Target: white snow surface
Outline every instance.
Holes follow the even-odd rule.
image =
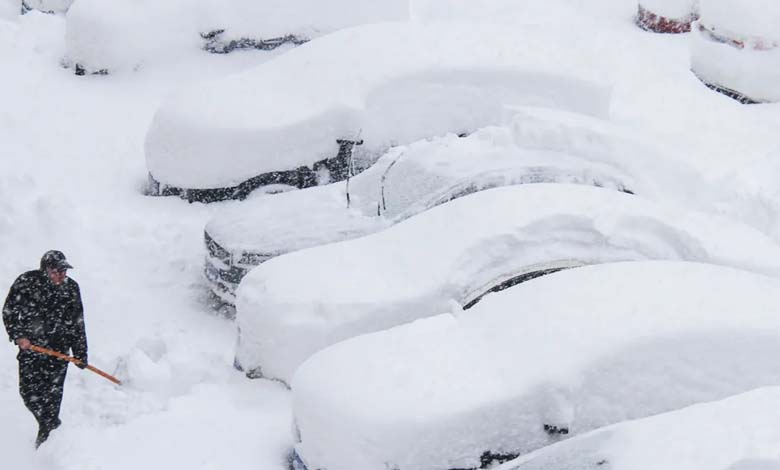
[[[639,4],[646,9],[655,14],[670,19],[681,19],[689,17],[696,9],[700,0],[639,0]]]
[[[205,54],[201,49],[205,42],[199,35],[222,29],[226,37],[237,40],[243,38],[261,40],[293,35],[303,39],[311,38],[348,26],[379,21],[401,20],[408,18],[408,0],[387,0],[374,4],[352,0],[116,0],[110,2],[96,0],[79,0],[69,13],[67,19],[66,57],[69,62],[78,63],[90,70],[106,69],[113,73],[130,71],[142,67],[159,67],[180,61],[182,57]]]
[[[42,12],[57,13],[63,14],[69,11],[70,6],[74,3],[74,0],[24,0],[29,7]],[[22,0],[14,1],[20,10]]]
[[[711,25],[722,31],[743,36],[757,36],[768,39],[780,40],[780,33],[777,26],[780,22],[780,4],[772,0],[741,0],[737,3],[729,0],[702,0],[700,10],[702,19],[707,25]]]
[[[600,54],[583,55],[582,49],[562,48],[551,54],[535,44],[553,44],[558,33],[535,25],[520,29],[492,25],[454,22],[373,24],[342,30],[302,46],[246,73],[185,87],[168,97],[156,114],[147,135],[146,150],[148,169],[157,180],[181,188],[230,187],[264,172],[294,169],[337,154],[336,138],[364,139],[363,150],[378,154],[389,147],[449,132],[468,132],[507,120],[506,105],[532,105],[556,107],[603,117],[608,113],[610,76]],[[580,39],[598,43],[600,50],[612,47],[605,37]]]
[[[576,183],[630,191],[644,196],[672,201],[687,199],[692,206],[698,198],[700,206],[711,191],[696,172],[674,159],[670,150],[657,145],[652,140],[611,123],[584,115],[543,108],[514,108],[515,117],[509,125],[488,127],[462,138],[452,134],[393,148],[368,169],[349,180],[349,208],[346,182],[280,194],[273,197],[255,196],[245,203],[220,209],[206,226],[207,233],[223,248],[240,257],[243,252],[279,254],[368,234],[454,198],[491,187],[544,182]]]
[[[486,298],[471,310],[450,313],[342,342],[309,358],[292,381],[294,415],[302,441],[295,447],[309,468],[344,470],[397,468],[403,470],[436,470],[478,467],[481,452],[527,452],[555,441],[543,431],[544,424],[568,427],[571,435],[629,419],[639,418],[705,401],[718,399],[763,386],[780,384],[780,367],[775,358],[780,349],[780,321],[775,308],[780,299],[780,282],[735,269],[690,263],[637,262],[584,267],[542,277]]]
[[[74,369],[69,372],[62,412],[63,425],[37,453],[33,450],[35,423],[22,404],[17,389],[15,348],[6,342],[0,348],[0,439],[4,467],[37,470],[122,470],[183,468],[202,470],[218,468],[283,470],[285,454],[292,446],[290,392],[269,381],[248,381],[232,369],[236,325],[213,315],[202,301],[202,227],[224,203],[209,207],[168,199],[148,199],[139,194],[146,177],[143,152],[145,133],[157,107],[169,91],[197,80],[243,71],[266,60],[269,54],[182,54],[181,61],[158,68],[142,67],[136,74],[76,78],[59,64],[65,55],[66,17],[33,12],[0,21],[0,92],[0,242],[4,248],[0,282],[6,289],[20,272],[35,267],[43,251],[61,248],[77,268],[70,273],[83,288],[92,363],[127,380],[128,386],[116,389],[96,375]],[[780,117],[778,105],[744,106],[704,88],[691,74],[687,36],[647,35],[631,23],[637,7],[633,2],[549,0],[467,2],[450,0],[451,7],[438,12],[444,16],[470,10],[484,20],[507,24],[536,23],[560,28],[560,34],[534,46],[553,53],[585,36],[608,35],[615,49],[609,74],[619,78],[613,83],[609,119],[674,149],[674,158],[686,163],[718,189],[706,208],[733,220],[740,220],[780,240],[780,209],[771,172],[776,166]],[[743,433],[742,455],[766,458],[756,445],[767,429],[747,423]],[[714,455],[727,447],[689,439],[705,455]],[[768,406],[757,399],[755,409]],[[688,199],[676,203],[687,208]]]
[[[780,397],[780,387],[766,387],[718,401],[698,404],[676,411],[607,427],[546,448],[517,459],[497,468],[505,470],[578,469],[651,470],[662,468],[670,470],[710,470],[715,468],[730,470],[780,470],[780,455],[776,444],[780,436],[776,423],[780,418],[776,404]]]
[[[621,260],[674,259],[701,261],[753,269],[764,273],[779,274],[780,246],[755,229],[702,214],[654,204],[649,200],[607,189],[561,184],[535,184],[489,189],[434,208],[379,233],[352,240],[294,252],[267,261],[248,273],[237,290],[237,319],[241,334],[237,357],[245,369],[260,369],[265,376],[289,381],[296,368],[313,353],[339,341],[446,311],[452,302],[462,306],[500,282],[537,267],[542,270],[553,263],[590,264]]]
[[[780,21],[780,3],[757,0],[741,2],[737,8],[734,3],[717,0],[709,0],[703,4],[701,20],[693,25],[691,37],[691,68],[697,75],[710,83],[736,91],[756,101],[768,101],[772,102],[780,100],[780,37],[776,26]],[[713,30],[715,34],[743,43],[744,47],[738,47],[711,39],[706,31],[699,31],[699,24]]]

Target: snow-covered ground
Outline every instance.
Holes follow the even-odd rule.
[[[0,89],[0,240],[5,257],[0,266],[0,283],[5,291],[20,272],[37,267],[41,254],[50,248],[62,249],[76,268],[69,274],[80,283],[84,298],[91,362],[128,382],[119,389],[98,376],[71,367],[66,386],[61,426],[39,452],[34,452],[35,421],[23,406],[17,390],[15,349],[3,335],[0,344],[0,444],[6,468],[65,470],[165,468],[216,469],[281,469],[290,440],[289,397],[282,386],[270,382],[248,381],[232,368],[235,325],[212,314],[201,299],[202,228],[214,209],[169,198],[147,198],[140,193],[146,174],[143,157],[143,135],[161,96],[182,78],[177,74],[140,76],[131,81],[75,77],[57,63],[63,52],[64,18],[32,12],[11,23],[0,20],[0,59],[4,71]],[[205,73],[243,69],[248,57],[213,57],[187,66]]]
[[[0,274],[0,286],[7,288],[21,271],[36,267],[41,253],[50,248],[62,249],[77,268],[71,273],[83,288],[92,363],[124,378],[128,385],[118,389],[96,376],[74,369],[70,372],[63,405],[63,425],[38,452],[33,452],[34,422],[17,395],[15,348],[7,343],[0,347],[0,440],[4,467],[64,470],[164,468],[213,469],[282,469],[292,442],[290,393],[274,381],[248,381],[232,368],[235,345],[235,324],[213,315],[202,301],[202,227],[219,207],[187,203],[177,199],[146,198],[140,195],[146,176],[143,148],[145,132],[164,95],[193,80],[240,72],[267,59],[268,54],[192,55],[181,61],[123,76],[77,77],[59,65],[65,54],[65,17],[34,12],[18,18],[12,1],[0,3],[0,225],[0,246],[4,246]],[[587,35],[607,35],[615,43],[612,59],[622,79],[613,85],[610,119],[641,132],[648,132],[723,191],[711,200],[715,211],[744,221],[779,240],[777,190],[771,174],[777,169],[780,108],[776,104],[745,107],[709,90],[690,74],[689,37],[649,35],[633,26],[634,2],[546,0],[478,2],[459,0],[440,15],[457,18],[465,12],[481,19],[511,24],[521,18],[532,23],[556,22],[559,34],[549,40],[566,42]],[[432,1],[417,3],[415,15],[440,8]],[[531,47],[546,48],[546,42],[533,42]]]

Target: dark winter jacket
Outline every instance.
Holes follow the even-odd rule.
[[[20,275],[11,287],[3,308],[3,321],[11,342],[21,338],[27,338],[35,345],[52,349],[67,354],[71,351],[73,356],[87,363],[87,344],[83,314],[83,307],[79,287],[75,280],[68,278],[59,286],[53,284],[44,270],[33,270]]]

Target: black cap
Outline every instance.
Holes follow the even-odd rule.
[[[72,265],[70,265],[66,259],[64,254],[60,251],[56,250],[50,250],[45,253],[42,257],[40,263],[40,268],[43,269],[51,268],[56,269],[73,269]]]

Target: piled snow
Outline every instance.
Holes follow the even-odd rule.
[[[218,213],[206,224],[205,231],[223,248],[233,252],[234,257],[240,256],[242,251],[273,256],[279,254],[354,237],[380,230],[387,224],[381,217],[365,217],[360,211],[348,210],[344,182],[335,184],[309,188],[302,191],[292,191],[269,197],[262,195],[250,199],[244,204],[227,207]]]
[[[74,2],[74,0],[23,0],[27,6],[33,9],[49,13],[66,13],[70,7]],[[22,0],[16,0],[17,13],[21,7]]]
[[[717,0],[709,0],[703,4],[700,22],[695,24],[691,38],[691,69],[707,83],[735,91],[755,101],[780,101],[780,36],[777,31],[777,25],[780,21],[780,3],[771,1],[755,0],[740,2],[737,8],[733,2]],[[712,39],[711,34],[717,35],[720,39]],[[734,45],[723,41],[734,41]]]
[[[277,195],[272,198],[256,196],[241,204],[221,209],[207,224],[206,231],[219,245],[239,256],[244,252],[268,254],[283,253],[370,233],[454,198],[491,187],[544,182],[575,183],[627,190],[656,199],[697,201],[709,193],[696,173],[672,159],[650,141],[613,124],[583,115],[542,108],[512,109],[516,116],[508,126],[488,127],[462,138],[451,134],[394,148],[383,156],[371,167],[349,181],[350,204],[347,208],[346,186],[345,182]]]
[[[680,410],[631,422],[614,425],[540,450],[502,466],[501,470],[546,470],[551,468],[580,469],[608,468],[612,470],[708,470],[717,469],[740,470],[780,470],[780,455],[777,449],[780,433],[777,426],[780,416],[777,404],[780,399],[780,387],[767,387],[715,402],[699,404]]]
[[[386,0],[376,5],[354,0],[149,0],[115,0],[108,2],[97,0],[79,0],[67,16],[66,57],[69,62],[76,63],[92,71],[104,69],[112,71],[131,70],[141,66],[151,66],[177,62],[183,57],[199,54],[205,42],[200,35],[223,29],[225,36],[236,40],[243,38],[262,40],[293,35],[306,39],[352,25],[408,18],[408,0]]]
[[[525,453],[556,441],[542,430],[544,424],[567,427],[572,435],[624,420],[644,417],[703,401],[719,399],[765,385],[780,385],[780,319],[775,310],[780,298],[780,282],[746,272],[707,265],[666,262],[642,262],[596,266],[566,271],[534,280],[488,298],[472,310],[443,315],[343,342],[313,356],[301,366],[292,383],[294,414],[302,440],[295,448],[309,467],[339,470],[472,468],[479,466],[481,453]],[[662,465],[648,468],[676,468]]]
[[[182,55],[189,56],[198,53],[203,42],[198,33],[201,24],[205,24],[206,18],[201,16],[196,4],[189,0],[116,0],[109,2],[98,0],[78,0],[68,13],[65,41],[66,47],[66,61],[72,64],[78,64],[90,71],[108,70],[112,72],[162,64],[182,60]]]
[[[288,381],[299,364],[315,352],[331,344],[364,333],[376,331],[449,310],[452,301],[463,305],[496,285],[537,265],[540,270],[555,262],[573,265],[623,260],[665,259],[697,260],[778,274],[778,266],[771,260],[780,258],[780,247],[755,230],[717,218],[656,205],[643,198],[593,187],[557,184],[537,184],[492,189],[464,197],[413,217],[380,233],[353,240],[295,252],[269,260],[248,273],[237,291],[237,318],[241,332],[237,358],[246,370],[261,368],[263,375]]]
[[[335,155],[332,149],[337,138],[364,138],[364,149],[379,154],[390,146],[448,132],[471,131],[509,118],[505,105],[531,105],[555,107],[603,117],[608,111],[608,87],[610,78],[602,52],[616,46],[606,36],[576,38],[595,46],[592,52],[555,46],[558,32],[547,27],[530,26],[520,29],[481,24],[442,22],[432,24],[390,23],[363,26],[340,31],[295,49],[248,72],[183,88],[169,96],[159,109],[148,132],[146,144],[147,166],[158,181],[183,188],[208,188],[232,186],[264,172],[293,169]]]
[[[0,21],[5,20],[15,20],[20,14],[20,2],[16,0],[0,0]]]
[[[650,12],[663,17],[671,19],[682,19],[690,17],[698,5],[699,0],[639,0],[639,4]]]
[[[737,3],[727,0],[703,0],[700,9],[703,24],[714,26],[718,31],[744,36],[755,36],[775,40],[780,40],[780,33],[777,27],[780,22],[780,4],[773,0],[741,0]]]

